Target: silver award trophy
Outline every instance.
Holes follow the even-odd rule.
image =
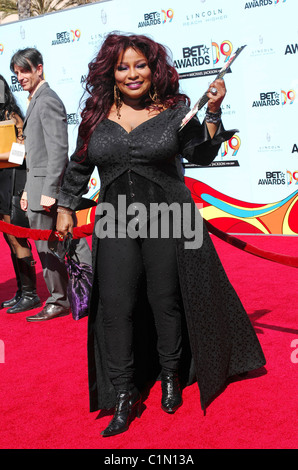
[[[183,118],[179,131],[181,131],[183,128],[208,101],[209,98],[207,96],[208,91],[206,91],[203,96],[199,99],[189,113]],[[229,68],[234,61],[239,55],[246,46],[246,45],[239,47],[236,51],[219,71],[215,79],[221,79],[227,72]]]

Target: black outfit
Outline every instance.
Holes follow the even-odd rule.
[[[25,160],[22,165],[17,167],[0,169],[0,214],[5,215],[11,215],[11,206],[12,196],[17,195],[23,190],[25,185],[26,179],[26,165]],[[13,185],[13,173],[15,174],[14,188]]]
[[[5,215],[11,215],[11,208],[12,196],[20,195],[18,194],[24,190],[26,179],[26,162],[24,161],[22,165],[16,167],[10,168],[6,168],[0,169],[0,214]],[[21,124],[22,121],[20,116],[13,112],[9,113],[6,109],[6,111],[2,111],[2,119],[14,119]],[[16,137],[22,134],[22,127],[17,128],[15,125]]]
[[[36,275],[35,262],[32,255],[21,258],[17,258],[16,254],[13,251],[7,235],[4,233],[3,235],[11,251],[11,258],[16,277],[17,286],[17,290],[14,297],[1,303],[1,308],[8,308],[7,313],[13,314],[30,310],[40,306],[41,302],[36,292]],[[22,165],[12,168],[0,169],[0,214],[7,215],[11,215],[12,196],[20,196],[24,189],[26,180],[26,162],[24,161]],[[18,238],[19,244],[31,250],[31,246],[29,242],[26,238]]]
[[[98,222],[101,217],[97,211],[93,241],[94,280],[90,307],[88,337],[90,411],[114,407],[116,399],[113,374],[118,366],[111,372],[112,354],[107,345],[108,329],[119,323],[118,340],[122,333],[123,318],[133,319],[134,333],[130,343],[133,353],[123,370],[135,370],[134,380],[139,388],[149,379],[157,377],[160,371],[159,361],[180,362],[180,375],[186,383],[198,382],[202,408],[218,392],[230,376],[258,368],[265,364],[265,359],[256,335],[239,299],[226,275],[205,226],[202,246],[197,249],[186,249],[184,232],[180,238],[167,240],[159,239],[154,247],[154,240],[142,239],[101,239],[96,236]],[[201,125],[196,118],[192,119],[182,132],[178,132],[182,119],[190,109],[182,104],[172,109],[168,109],[137,127],[129,133],[117,123],[106,119],[100,123],[93,132],[85,159],[73,154],[66,172],[58,203],[74,209],[84,192],[94,167],[98,167],[101,183],[99,202],[114,201],[120,187],[130,188],[128,175],[133,175],[139,198],[150,202],[160,198],[169,205],[176,202],[182,205],[187,202],[191,207],[193,217],[197,210],[177,165],[177,158],[179,154],[191,162],[207,166],[216,156],[222,142],[231,138],[235,131],[225,131],[221,124],[212,140],[205,124]],[[179,339],[170,345],[171,353],[165,350],[170,344],[163,336],[156,341],[160,331],[171,317],[175,319],[173,330],[177,332]],[[111,322],[114,313],[106,314],[106,301],[117,311],[117,322]],[[170,298],[170,312],[160,316],[159,309],[168,310],[161,304],[166,304]],[[121,284],[121,288],[116,282],[107,284],[107,279],[115,276]],[[134,198],[135,191],[124,189],[128,198]],[[166,275],[163,264],[164,260],[170,263]],[[138,177],[146,178],[146,185],[140,185]],[[155,326],[152,321],[151,309],[154,309]],[[156,342],[160,357],[156,357]],[[119,351],[120,345],[114,343],[114,347]],[[127,310],[130,316],[122,315]],[[109,251],[103,248],[109,244]]]
[[[109,376],[116,390],[132,389],[134,382],[133,330],[130,326],[134,323],[133,313],[141,283],[142,278],[146,273],[146,292],[153,315],[157,334],[157,349],[161,368],[169,370],[178,370],[181,357],[181,301],[176,253],[176,246],[174,238],[150,238],[150,231],[150,211],[150,203],[164,203],[164,192],[162,188],[132,170],[128,170],[120,176],[107,188],[105,202],[112,204],[115,209],[115,214],[117,223],[116,238],[104,237],[98,247],[97,264],[98,268],[97,273],[102,305],[105,313],[104,318],[105,338]],[[134,210],[140,202],[147,210],[147,216],[144,221],[139,217],[137,211],[126,217],[126,223],[121,223],[124,215],[118,212],[118,195],[125,195],[127,208],[130,204]],[[125,237],[129,222],[135,219],[138,223],[139,230],[148,221],[144,235],[140,232],[137,238]],[[170,226],[169,235],[174,234]],[[100,266],[107,266],[103,271]]]
[[[98,248],[97,265],[98,286],[101,293],[101,300],[104,312],[104,321],[105,339],[109,376],[115,388],[121,390],[131,388],[134,383],[133,331],[131,327],[134,321],[133,312],[144,273],[146,273],[146,289],[149,303],[153,313],[157,334],[157,347],[160,365],[165,369],[177,370],[180,362],[181,352],[181,300],[179,288],[178,270],[175,240],[164,238],[126,238],[105,238],[101,240]],[[142,311],[135,314],[142,315]]]
[[[17,291],[13,298],[6,300],[1,303],[1,308],[8,308],[7,312],[12,314],[30,310],[42,305],[36,291],[36,277],[35,262],[32,255],[21,258],[17,258],[13,250],[8,237],[4,232],[3,236],[10,249],[11,253],[12,264],[15,272],[17,284]],[[0,169],[0,214],[11,216],[12,202],[13,196],[20,196],[24,189],[26,181],[26,161],[21,165],[16,167]],[[31,250],[30,242],[25,238],[21,238],[17,240],[19,244]],[[15,127],[17,137],[22,129]],[[14,112],[10,115],[14,118]]]

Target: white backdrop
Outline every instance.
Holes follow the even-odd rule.
[[[210,192],[198,195],[204,200],[206,218],[220,221],[230,219],[249,222],[245,229],[238,224],[236,231],[293,234],[298,234],[297,211],[298,165],[297,107],[298,75],[298,28],[297,24],[298,0],[145,0],[141,2],[133,0],[114,0],[94,4],[0,26],[0,73],[6,78],[20,105],[25,110],[27,93],[22,90],[9,68],[11,55],[20,48],[36,46],[44,56],[46,79],[64,102],[68,113],[70,153],[74,150],[80,116],[79,103],[83,91],[82,84],[88,69],[88,64],[98,50],[106,33],[114,30],[147,35],[169,47],[176,67],[180,75],[182,91],[189,94],[193,105],[205,91],[228,56],[240,46],[247,45],[225,77],[228,92],[223,105],[223,121],[226,129],[235,128],[240,130],[232,140],[223,146],[213,164],[207,168],[186,167],[186,176],[203,183]],[[89,198],[99,189],[100,183],[96,172],[90,183]],[[204,109],[198,113],[201,119],[204,115]],[[257,218],[261,209],[262,220]]]

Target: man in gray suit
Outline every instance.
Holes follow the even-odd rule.
[[[57,200],[62,179],[68,160],[68,139],[66,110],[61,100],[44,79],[43,68],[43,58],[39,51],[32,47],[17,51],[12,57],[10,67],[13,73],[15,73],[22,88],[29,93],[29,104],[24,122],[23,131],[25,139],[25,144],[27,171],[27,179],[21,202],[22,209],[27,210],[30,228],[34,229],[51,230],[55,229],[57,214]],[[43,309],[36,315],[27,317],[27,321],[43,321],[66,315],[70,313],[67,291],[68,276],[64,262],[60,261],[48,248],[48,241],[36,241],[36,246],[43,270],[43,275],[50,294]],[[91,265],[91,252],[86,239],[75,240],[75,251],[80,261]]]

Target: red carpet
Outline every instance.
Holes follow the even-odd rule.
[[[0,449],[297,449],[297,413],[298,353],[293,345],[298,346],[297,305],[297,269],[264,260],[242,251],[220,240],[213,237],[215,245],[229,277],[237,291],[247,311],[257,333],[267,359],[266,369],[251,373],[244,379],[231,382],[222,394],[215,399],[207,409],[205,417],[201,411],[197,386],[193,385],[183,392],[184,404],[174,415],[168,415],[160,409],[160,384],[155,384],[144,404],[144,409],[141,419],[134,420],[127,432],[121,435],[109,438],[102,438],[100,432],[109,422],[111,415],[105,412],[89,413],[87,373],[86,340],[87,319],[76,322],[70,316],[42,323],[28,323],[25,319],[28,313],[10,315],[4,310],[0,310],[0,344],[5,347],[4,358],[0,356]],[[297,239],[293,237],[265,236],[241,236],[243,240],[264,250],[296,256]],[[7,246],[0,233],[1,265],[0,302],[15,295],[15,282]],[[44,302],[47,295],[38,260],[38,292]]]

